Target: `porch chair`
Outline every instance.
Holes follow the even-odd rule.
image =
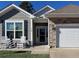
[[[19,44],[17,44],[17,47],[20,48],[25,48],[29,45],[29,41],[25,39],[27,38],[24,36],[22,36],[20,41],[22,42]]]
[[[13,40],[13,45],[10,40],[7,40],[6,47],[7,48],[16,48],[17,43]]]

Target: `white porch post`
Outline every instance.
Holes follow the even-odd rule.
[[[22,31],[23,31],[22,35],[24,36],[24,20],[22,23],[22,28],[23,26]]]
[[[50,27],[49,24],[49,19],[47,17],[48,21],[48,48],[50,48],[50,44],[49,39],[50,41],[49,34],[49,30],[50,32],[49,27]]]
[[[33,46],[33,19],[31,17],[31,46]]]
[[[5,39],[7,39],[7,36],[6,33],[7,35],[6,30],[6,25],[7,25],[5,20]]]

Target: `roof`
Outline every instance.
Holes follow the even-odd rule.
[[[50,12],[54,10],[56,10],[48,5],[46,5],[46,6],[42,8],[33,14],[33,15],[37,16],[41,16],[42,15]]]
[[[58,10],[53,11],[48,14],[45,15],[48,17],[79,17],[79,6],[73,5],[68,5]]]
[[[21,11],[29,15],[29,16],[33,17],[35,16],[22,9],[14,4],[13,4],[7,7],[1,11],[0,12],[0,16],[1,16],[8,12],[14,8],[16,8],[16,9]]]

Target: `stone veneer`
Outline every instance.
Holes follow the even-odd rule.
[[[56,48],[56,32],[55,27],[56,27],[54,23],[50,20],[49,21],[48,25],[49,23],[49,44],[50,48]]]

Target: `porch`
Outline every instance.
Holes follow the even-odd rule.
[[[49,45],[48,41],[49,43],[48,34],[48,19],[47,18],[37,17],[33,19],[33,46],[38,46],[42,45],[40,46],[45,45]]]

